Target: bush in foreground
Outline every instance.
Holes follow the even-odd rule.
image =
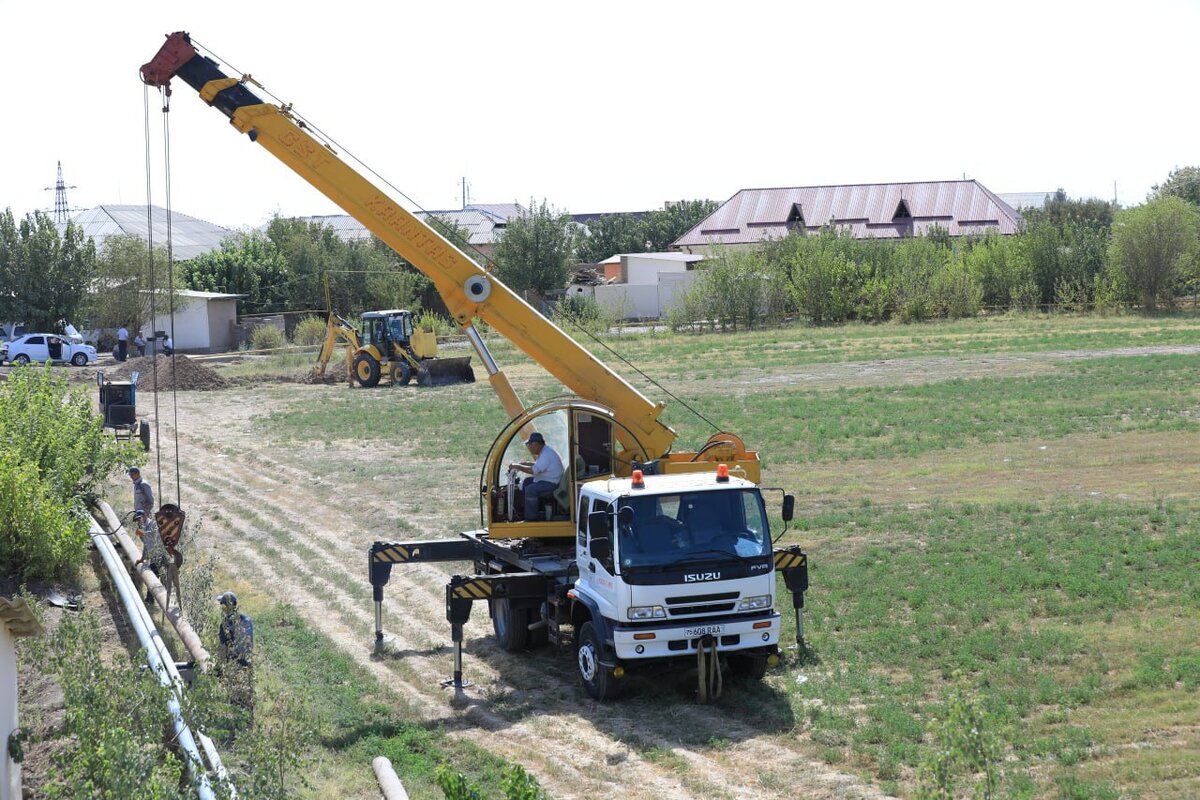
[[[0,571],[27,580],[52,580],[68,576],[86,557],[88,523],[85,504],[97,485],[121,465],[132,462],[140,451],[132,443],[118,443],[103,433],[101,419],[92,412],[90,401],[82,389],[68,389],[66,378],[56,376],[50,368],[23,367],[16,369],[0,387]]]

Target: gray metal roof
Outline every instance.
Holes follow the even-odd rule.
[[[472,204],[463,209],[447,210],[417,211],[414,215],[425,221],[430,215],[442,218],[466,230],[470,245],[491,245],[497,242],[508,218],[522,214],[522,207],[517,204]],[[336,215],[308,216],[298,218],[307,222],[323,224],[333,229],[334,233],[344,241],[370,240],[371,232],[351,215]]]
[[[900,238],[923,234],[937,226],[955,236],[994,230],[1004,234],[1017,233],[1021,217],[1009,204],[974,180],[750,189],[740,191],[672,244],[673,248],[714,244],[747,244],[788,235],[790,222],[812,233],[831,223],[859,238]],[[902,201],[909,216],[898,216]]]
[[[1020,210],[1030,208],[1035,209],[1039,209],[1043,208],[1047,199],[1055,195],[1056,191],[1049,191],[1045,192],[1028,192],[1006,193],[997,193],[998,196],[1014,209]]]
[[[128,234],[148,239],[148,231],[152,230],[154,243],[165,246],[167,238],[167,211],[159,206],[151,206],[153,225],[148,225],[146,207],[141,205],[100,205],[73,215],[72,222],[82,229],[84,236],[94,239],[98,251],[103,248],[105,240],[110,236]],[[185,260],[220,248],[221,242],[234,232],[226,228],[173,210],[171,217],[173,257],[177,260]]]

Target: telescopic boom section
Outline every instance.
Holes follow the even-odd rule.
[[[213,60],[197,53],[186,32],[172,33],[155,57],[140,69],[143,82],[168,89],[170,80],[176,76],[200,93],[200,97],[229,117],[234,128],[249,136],[351,215],[431,280],[459,325],[469,329],[476,316],[488,323],[578,395],[610,407],[618,420],[634,432],[650,457],[665,455],[676,437],[674,430],[657,419],[665,405],[651,401],[428,225],[411,214],[338,157],[332,149],[306,132],[286,109],[263,101],[240,79],[226,76]],[[514,394],[501,373],[493,372],[494,362],[487,367],[508,411]]]

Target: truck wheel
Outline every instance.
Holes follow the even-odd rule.
[[[87,365],[87,355],[84,353],[77,353],[72,356],[71,361],[72,364],[77,367],[82,367]]]
[[[150,439],[151,435],[150,431],[150,427],[147,421],[143,420],[139,422],[139,437],[144,451],[148,453],[150,450]]]
[[[360,385],[365,388],[370,388],[378,385],[380,378],[380,363],[367,353],[360,353],[354,360],[354,373]]]
[[[768,666],[767,656],[731,655],[727,659],[731,671],[734,675],[757,681],[764,679]]]
[[[490,600],[489,603],[496,642],[506,651],[510,652],[522,650],[527,643],[529,617],[527,609],[514,607],[509,599]]]
[[[620,684],[610,671],[600,664],[601,644],[592,623],[588,621],[580,628],[577,652],[577,663],[581,679],[588,694],[594,699],[602,702],[617,698],[620,693]]]
[[[393,384],[401,386],[405,386],[411,381],[412,375],[412,370],[410,365],[406,362],[400,362],[393,363],[391,373]]]

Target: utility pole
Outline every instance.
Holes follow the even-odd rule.
[[[55,224],[64,225],[68,224],[70,210],[67,199],[67,189],[78,188],[74,186],[66,186],[60,160],[57,164],[57,179],[54,187],[45,187],[44,191],[55,191],[54,218]]]
[[[462,184],[462,209],[465,210],[469,202],[469,190],[467,181],[464,175],[461,182]]]

